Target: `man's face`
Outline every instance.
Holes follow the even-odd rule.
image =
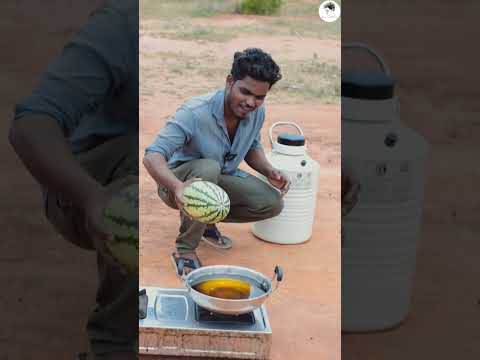
[[[226,104],[237,119],[244,119],[250,112],[255,110],[262,105],[270,88],[270,83],[256,80],[248,76],[241,80],[234,81],[232,76],[228,74],[226,85],[227,94],[226,99]]]

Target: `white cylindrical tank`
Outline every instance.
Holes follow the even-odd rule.
[[[258,237],[266,241],[281,244],[298,244],[306,241],[311,237],[315,213],[320,165],[308,156],[305,142],[305,138],[301,129],[298,125],[288,122],[277,122],[270,127],[268,136],[273,150],[265,155],[273,166],[288,176],[291,182],[290,189],[284,197],[284,207],[281,213],[273,218],[253,223],[252,232]],[[284,125],[296,128],[299,134],[282,133],[278,135],[277,140],[273,141],[273,128]],[[258,175],[262,180],[267,181],[262,175]]]
[[[357,205],[342,221],[342,331],[370,331],[390,328],[402,322],[406,317],[409,311],[416,260],[417,242],[419,233],[425,176],[424,170],[428,144],[419,134],[404,126],[400,120],[398,99],[394,94],[394,83],[385,64],[374,51],[362,44],[344,46],[366,49],[378,59],[384,72],[366,72],[360,71],[344,72],[342,78],[342,169],[352,175],[360,184],[361,188]]]

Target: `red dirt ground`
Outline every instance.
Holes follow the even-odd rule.
[[[223,224],[219,228],[234,239],[234,247],[228,251],[215,250],[203,244],[199,248],[198,253],[205,265],[228,264],[250,267],[271,276],[275,264],[282,264],[285,272],[285,281],[281,283],[278,291],[268,301],[267,307],[273,330],[272,360],[298,357],[302,359],[339,359],[340,284],[339,267],[340,254],[339,233],[340,220],[339,215],[339,117],[339,106],[321,106],[312,104],[301,106],[270,106],[267,110],[267,119],[262,136],[266,140],[266,131],[273,122],[281,118],[288,118],[297,122],[308,136],[310,155],[320,163],[321,171],[314,234],[309,242],[301,245],[275,245],[258,240],[250,233],[248,224]],[[141,213],[140,281],[144,286],[183,287],[182,283],[175,275],[169,258],[178,229],[178,214],[159,201],[153,180],[141,169],[140,183],[141,189]],[[155,106],[142,105],[141,127],[142,133],[150,134],[163,125],[165,114],[173,112],[178,104],[155,98]],[[141,136],[141,146],[145,147],[154,139],[151,135]]]

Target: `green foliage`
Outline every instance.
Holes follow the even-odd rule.
[[[284,0],[242,0],[238,7],[238,12],[242,14],[251,14],[266,15],[276,14],[283,4]]]

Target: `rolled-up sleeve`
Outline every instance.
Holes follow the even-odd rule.
[[[148,146],[145,151],[145,153],[149,153],[154,152],[162,154],[167,161],[168,161],[174,152],[190,141],[195,131],[196,124],[195,117],[191,110],[184,107],[182,107],[176,111],[175,115],[168,120],[164,128],[160,131],[152,145]]]
[[[93,112],[115,91],[128,79],[128,72],[133,45],[125,37],[127,24],[124,14],[120,13],[111,7],[105,7],[96,11],[90,18],[87,23],[79,32],[65,47],[60,55],[49,67],[32,94],[16,105],[14,120],[18,119],[29,113],[45,114],[55,118],[67,136],[77,127],[84,114]]]

